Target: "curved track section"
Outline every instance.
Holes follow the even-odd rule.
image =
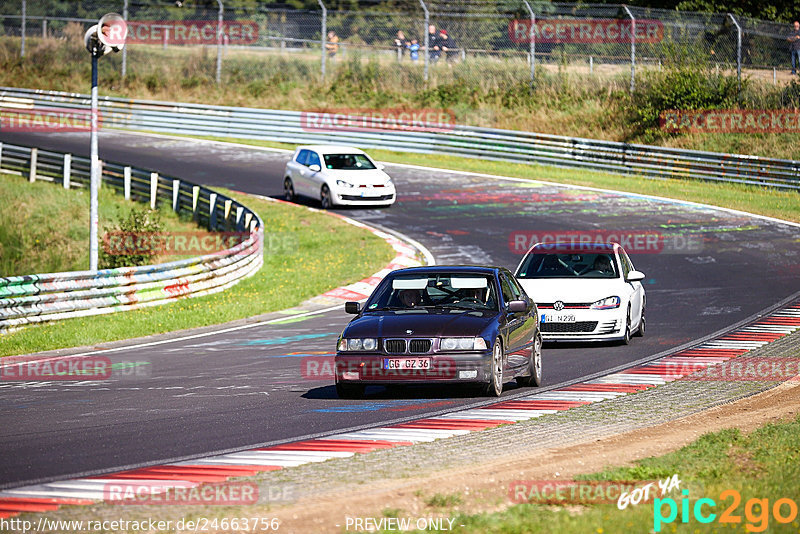
[[[107,354],[115,362],[136,362],[142,372],[115,381],[71,383],[1,383],[3,428],[0,441],[5,453],[0,460],[0,486],[9,487],[89,473],[96,473],[332,433],[363,425],[377,425],[407,417],[416,418],[476,404],[460,390],[417,388],[396,396],[374,387],[363,401],[342,401],[335,396],[330,377],[308,374],[307,361],[331,356],[336,338],[349,317],[339,310],[296,320],[280,321],[232,331],[118,350]],[[346,210],[346,216],[404,232],[430,249],[439,263],[486,263],[514,267],[521,257],[514,245],[519,236],[570,231],[653,232],[699,241],[702,247],[633,255],[635,266],[648,275],[648,335],[629,346],[548,346],[544,352],[545,386],[578,379],[633,362],[702,337],[748,317],[795,292],[800,286],[796,227],[749,216],[690,205],[619,194],[465,174],[388,165],[401,193],[397,205],[386,210]],[[101,135],[101,158],[139,165],[212,186],[222,186],[264,195],[280,196],[286,153],[160,137],[108,132]],[[69,134],[43,136],[2,134],[0,140],[85,154],[86,136]],[[505,396],[534,393],[509,384]]]

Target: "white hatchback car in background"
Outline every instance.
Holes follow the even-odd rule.
[[[396,192],[392,180],[383,170],[383,165],[377,164],[363,151],[354,147],[326,145],[298,147],[285,168],[284,187],[284,195],[287,200],[293,200],[298,195],[320,200],[322,207],[366,205],[373,206],[389,206],[395,202]]]
[[[641,282],[646,276],[635,269],[626,252],[618,243],[568,244],[547,244],[537,243],[525,254],[514,275],[539,308],[542,338],[546,341],[592,341],[619,340],[628,345],[632,334],[639,336],[645,333],[645,291]]]

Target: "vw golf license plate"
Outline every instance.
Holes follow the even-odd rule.
[[[411,370],[425,370],[431,368],[431,358],[384,358],[384,369],[389,370],[402,370],[406,369]]]
[[[550,323],[554,322],[565,323],[572,323],[576,322],[576,318],[574,314],[542,314],[542,322]]]

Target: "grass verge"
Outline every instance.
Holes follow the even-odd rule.
[[[226,322],[291,307],[328,290],[370,275],[384,267],[394,256],[393,250],[381,239],[364,230],[321,212],[313,212],[300,207],[273,202],[219,188],[220,192],[240,201],[259,214],[266,227],[264,265],[255,275],[216,295],[179,300],[169,305],[108,315],[66,320],[24,329],[4,335],[0,351],[0,356],[18,354],[125,339]]]
[[[499,162],[445,155],[431,154],[401,153],[383,150],[369,150],[370,154],[377,159],[386,162],[408,164],[528,179],[616,190],[641,194],[655,195],[679,200],[703,203],[796,222],[800,222],[800,194],[793,191],[783,191],[772,188],[706,181],[671,179],[652,179],[639,176],[626,176],[600,172],[558,168],[544,165],[533,165]],[[294,149],[297,145],[291,144],[242,139],[203,137],[205,139],[272,148]]]
[[[61,186],[41,181],[30,183],[24,177],[0,172],[0,196],[3,200],[0,206],[0,277],[44,273],[87,270],[89,266],[89,190],[75,187],[66,192]],[[121,218],[125,218],[134,207],[143,207],[140,203],[129,202],[109,188],[101,188],[99,192],[99,222],[102,236],[102,228],[111,227]],[[184,232],[197,231],[197,226],[189,219],[180,218],[170,210],[159,211],[163,232]],[[151,263],[161,263],[175,260],[175,256],[158,256]]]
[[[581,478],[596,481],[629,481],[636,487],[643,487],[647,481],[668,479],[677,473],[681,490],[673,490],[662,497],[657,485],[655,498],[675,500],[676,516],[669,521],[655,519],[671,517],[669,502],[648,501],[619,510],[616,503],[591,504],[586,501],[559,504],[557,498],[538,503],[536,496],[527,503],[515,505],[500,513],[456,516],[455,525],[464,525],[455,531],[467,533],[558,532],[612,533],[617,532],[711,532],[731,530],[753,532],[797,532],[799,527],[797,482],[800,470],[800,416],[792,421],[766,425],[747,435],[734,428],[704,435],[689,445],[667,455],[638,460],[633,467],[614,468]],[[701,503],[699,510],[705,518],[714,515],[712,521],[700,522],[695,512],[700,498],[712,499]],[[688,498],[683,516],[683,497]],[[790,520],[781,523],[777,515]],[[682,490],[690,493],[684,497]]]

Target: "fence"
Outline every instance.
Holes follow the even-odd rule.
[[[727,14],[698,13],[610,4],[574,4],[513,0],[508,2],[424,0],[401,0],[388,4],[364,1],[358,10],[327,10],[324,0],[316,0],[320,9],[292,9],[283,4],[221,0],[211,9],[201,2],[130,2],[126,0],[83,0],[65,3],[48,0],[23,0],[0,5],[0,35],[22,36],[21,54],[25,54],[25,41],[35,37],[63,37],[70,21],[84,29],[108,11],[122,12],[129,22],[129,44],[115,63],[122,75],[135,74],[144,77],[169,63],[197,83],[216,81],[247,83],[260,80],[284,80],[290,73],[296,83],[331,81],[338,76],[342,62],[364,64],[399,84],[417,88],[467,79],[474,83],[509,83],[533,81],[539,71],[569,71],[581,76],[606,77],[633,88],[642,69],[659,69],[664,62],[682,61],[700,62],[732,71],[779,80],[788,79],[789,57],[787,39],[791,26]],[[213,60],[207,52],[209,47],[217,50]],[[295,67],[287,73],[287,61]]]
[[[744,155],[726,154],[497,129],[445,124],[427,128],[415,123],[371,119],[363,123],[347,116],[343,127],[339,117],[302,112],[136,100],[105,97],[100,99],[100,110],[104,118],[103,127],[204,136],[257,139],[290,143],[321,143],[352,144],[367,148],[380,148],[402,152],[437,153],[518,163],[537,163],[576,169],[586,169],[659,178],[695,179],[769,186],[778,188],[800,190],[800,162]],[[54,105],[68,109],[85,110],[89,104],[89,95],[8,88],[0,88],[0,107],[7,104],[28,109],[52,109]]]
[[[147,170],[104,161],[102,172],[103,187],[113,187],[130,199],[148,202],[152,207],[165,203],[177,212],[191,213],[197,222],[211,230],[244,232],[248,236],[234,247],[212,254],[162,264],[91,271],[41,274],[0,278],[0,332],[17,326],[67,318],[89,316],[165,304],[179,298],[204,296],[224,290],[256,272],[263,263],[263,225],[258,215],[234,200],[190,182],[162,176]],[[17,172],[32,181],[41,180],[62,182],[65,188],[89,186],[90,160],[86,158],[26,147],[0,143],[0,170]]]

